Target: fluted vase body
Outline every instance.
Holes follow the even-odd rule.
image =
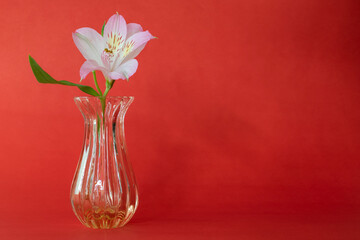
[[[127,110],[134,97],[107,97],[103,103],[98,97],[76,97],[75,102],[84,117],[85,126],[84,128],[85,132],[83,146],[78,165],[73,180],[71,188],[71,203],[74,212],[82,224],[90,228],[97,228],[104,229],[115,228],[123,226],[129,221],[135,212],[138,205],[138,193],[135,179],[131,164],[128,159],[124,130],[124,118]]]

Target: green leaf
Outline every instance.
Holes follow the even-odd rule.
[[[79,88],[82,91],[90,95],[95,96],[100,96],[98,92],[91,87],[89,86],[78,84],[63,80],[58,81],[53,78],[40,67],[33,58],[29,55],[29,59],[30,65],[34,74],[36,78],[39,83],[52,84],[57,84],[69,86],[75,86]]]
[[[104,23],[102,27],[101,33],[102,37],[104,33],[105,24],[106,26],[106,21],[104,21]]]

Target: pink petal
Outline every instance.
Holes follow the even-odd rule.
[[[100,66],[99,66],[97,62],[93,60],[88,60],[84,62],[80,69],[80,75],[81,79],[80,81],[84,79],[89,73],[96,70],[100,70],[104,72],[102,73],[106,73],[106,69],[104,67]]]
[[[133,59],[138,55],[139,55],[141,51],[145,48],[146,44],[147,43],[145,43],[141,45],[136,49],[132,51],[125,57],[123,61],[125,62],[131,59]]]
[[[133,23],[129,23],[128,25],[127,23],[127,38],[129,38],[136,33],[141,32],[143,32],[143,30],[140,24]],[[147,43],[144,43],[136,49],[131,52],[127,55],[123,61],[125,62],[136,57],[144,48],[146,44]]]
[[[143,30],[140,24],[133,23],[129,23],[128,25],[127,23],[127,34],[126,38],[128,38],[132,36],[134,34],[138,32],[142,32]]]
[[[108,75],[109,78],[113,80],[117,80],[120,79],[125,80],[126,78],[121,72],[117,72],[113,71],[115,72],[110,72]]]
[[[154,38],[149,32],[150,31],[142,31],[144,32],[140,32],[136,33],[133,35],[128,39],[127,38],[126,44],[133,44],[133,45],[130,51],[127,56],[126,55],[125,61],[133,58],[137,56],[143,49],[148,41]]]
[[[82,28],[84,29],[80,29],[76,30],[76,32],[72,34],[74,42],[77,47],[86,60],[94,60],[98,62],[101,60],[101,53],[105,44],[105,43],[101,37],[102,36],[95,31],[95,30],[88,28]]]
[[[102,51],[103,50],[105,46],[105,42],[103,37],[95,30],[91,28],[85,27],[83,28],[77,29],[76,31],[84,36],[88,39],[89,39],[92,44],[100,51]]]
[[[138,63],[137,60],[133,59],[130,60],[122,64],[116,69],[112,72],[108,74],[109,76],[112,80],[123,79],[123,80],[128,79],[135,73],[138,67]]]
[[[120,15],[117,13],[112,16],[111,16],[106,24],[104,30],[104,34],[103,36],[106,40],[111,34],[112,33],[118,35],[124,40],[126,39],[127,29],[126,22],[124,18]]]

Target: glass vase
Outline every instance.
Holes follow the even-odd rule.
[[[85,132],[83,146],[80,157],[71,187],[71,202],[73,210],[75,214],[82,224],[90,228],[101,229],[106,229],[115,228],[123,226],[131,219],[137,208],[138,204],[138,194],[136,182],[132,168],[127,155],[124,130],[124,118],[129,105],[133,102],[133,97],[108,97],[103,101],[96,97],[75,97],[75,102],[83,116],[85,124],[84,128]]]

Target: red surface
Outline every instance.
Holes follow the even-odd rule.
[[[1,237],[5,236],[5,239],[15,239],[19,240],[38,239],[46,239],[61,240],[74,239],[78,240],[121,239],[131,240],[136,239],[183,240],[181,239],[204,240],[213,239],[240,240],[267,240],[271,239],[282,240],[317,240],[321,239],[332,240],[358,240],[360,235],[360,218],[346,215],[321,215],[317,216],[291,215],[242,215],[235,218],[231,218],[194,220],[176,220],[166,221],[157,219],[153,219],[148,221],[134,221],[123,228],[110,230],[90,230],[80,226],[75,220],[59,221],[51,221],[44,224],[34,223],[18,226],[12,225],[4,228]]]
[[[0,217],[2,239],[52,239],[54,235],[77,239],[130,237],[135,239],[154,236],[160,239],[200,238],[204,236],[215,239],[264,239],[294,236],[305,239],[359,239],[358,218],[360,211],[360,30],[360,1],[306,0],[297,1],[265,0],[238,1],[223,0],[163,1],[159,0],[137,1],[38,1],[2,0],[0,10],[1,34],[0,38],[1,84],[0,104],[1,120]],[[77,221],[72,212],[69,200],[69,190],[82,145],[83,120],[72,98],[83,94],[76,88],[38,84],[33,76],[26,55],[31,54],[41,66],[56,78],[75,82],[79,80],[79,69],[84,60],[72,41],[71,34],[77,28],[87,26],[100,30],[103,22],[117,10],[127,21],[139,23],[160,39],[151,41],[139,57],[139,69],[129,82],[118,81],[110,95],[134,95],[135,100],[126,117],[127,145],[139,185],[140,205],[133,221],[125,228],[105,233],[84,229]],[[254,214],[248,223],[246,214]],[[332,220],[320,216],[330,214]],[[84,83],[93,84],[89,77]],[[297,214],[307,217],[298,219]]]

